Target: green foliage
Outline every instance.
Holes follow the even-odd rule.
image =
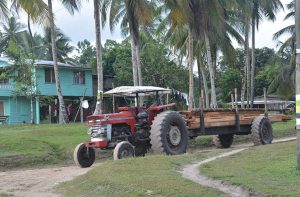
[[[35,81],[33,77],[35,75],[33,74],[34,60],[31,56],[31,54],[26,54],[17,44],[14,40],[10,40],[6,52],[9,56],[13,60],[14,64],[7,72],[12,73],[14,73],[14,76],[13,76],[15,88],[14,88],[13,92],[15,96],[24,96],[29,98],[33,98],[34,97],[38,94],[38,90],[36,88],[34,83]]]
[[[230,102],[231,100],[231,94],[235,93],[234,92],[234,89],[237,88],[239,89],[241,86],[241,74],[239,69],[235,68],[230,68],[228,69],[220,75],[219,84],[220,91],[222,100],[226,102]]]
[[[91,44],[88,40],[85,39],[85,40],[79,42],[78,41],[76,50],[78,53],[80,55],[75,57],[75,58],[77,62],[81,65],[85,67],[91,67],[96,66],[96,48],[93,46]]]

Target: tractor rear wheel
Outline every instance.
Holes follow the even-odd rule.
[[[118,143],[115,148],[114,151],[113,156],[115,161],[116,160],[127,158],[130,158],[135,156],[134,148],[128,141],[124,141],[119,143]]]
[[[182,154],[186,152],[188,140],[188,135],[185,121],[183,119],[177,112],[171,111],[166,111],[157,115],[154,119],[151,128],[150,133],[150,137],[152,146],[152,150],[156,153],[162,153],[170,155]]]
[[[271,144],[273,139],[273,134],[272,125],[270,121],[267,117],[263,116],[259,116],[254,119],[254,120],[251,127],[251,135],[254,145],[260,145]]]
[[[88,147],[83,143],[79,144],[78,144],[74,151],[74,160],[77,166],[82,167],[80,168],[85,168],[89,167],[94,163],[95,159],[95,152],[94,148]]]
[[[213,137],[213,141],[216,147],[221,148],[228,148],[232,145],[234,136],[233,134],[220,134],[222,135],[215,136]]]

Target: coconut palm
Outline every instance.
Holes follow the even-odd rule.
[[[48,0],[48,2],[49,20],[51,32],[52,53],[54,66],[54,70],[56,85],[59,103],[59,122],[60,124],[69,122],[68,121],[68,119],[64,102],[61,90],[61,88],[59,76],[58,65],[57,53],[56,38],[57,34],[55,25],[53,8],[52,5],[52,0]],[[60,1],[68,11],[72,14],[79,9],[81,1],[79,0],[60,0]]]
[[[2,35],[0,39],[0,51],[1,53],[7,49],[9,41],[14,41],[14,43],[17,43],[21,45],[22,42],[23,44],[23,40],[26,33],[25,26],[25,25],[21,23],[14,17],[10,17],[7,21],[8,22],[3,22],[1,25],[3,30],[2,33]]]
[[[56,39],[57,55],[57,59],[59,62],[63,62],[66,63],[68,59],[68,54],[72,52],[74,49],[74,47],[69,45],[70,39],[70,38],[65,35],[60,29],[56,28],[56,32],[57,34]],[[51,29],[48,27],[47,26],[44,30],[44,36],[42,40],[45,51],[44,52],[45,56],[44,58],[48,60],[52,60],[53,59],[53,55],[51,37]]]
[[[273,37],[274,40],[277,40],[282,36],[287,34],[291,36],[285,40],[283,43],[279,43],[281,44],[279,51],[280,53],[284,51],[287,48],[291,48],[293,52],[295,49],[296,36],[295,31],[295,24],[293,24],[283,28],[274,34]],[[292,19],[295,20],[295,1],[293,0],[288,4],[287,3],[287,8],[289,11],[285,17],[284,20]]]
[[[252,25],[252,54],[251,75],[251,96],[250,94],[251,102],[251,107],[253,107],[254,95],[254,91],[255,71],[255,65],[256,61],[255,52],[255,40],[256,36],[255,32],[258,28],[261,21],[264,16],[267,20],[275,21],[276,19],[276,13],[282,9],[283,9],[283,6],[280,0],[253,0],[252,2],[253,4],[251,10],[252,8],[252,19],[251,17]]]
[[[97,82],[97,98],[96,107],[94,113],[95,115],[100,114],[102,113],[103,105],[103,74],[102,57],[101,36],[101,32],[100,9],[101,7],[100,0],[94,0],[94,19],[95,23],[96,41],[96,52],[97,72],[97,77],[98,75]],[[105,8],[105,6],[103,10],[107,9]],[[104,6],[104,4],[101,5]]]
[[[131,41],[132,60],[133,68],[133,81],[135,86],[142,85],[142,71],[140,55],[140,28],[148,26],[152,23],[153,17],[153,9],[155,5],[153,1],[143,0],[126,0],[122,1],[116,0],[104,0],[105,4],[109,7],[108,19],[111,30],[113,31],[114,27],[120,23],[121,23],[121,27],[123,34],[129,33]]]

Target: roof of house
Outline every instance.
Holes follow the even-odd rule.
[[[11,59],[7,57],[0,57],[0,67],[5,67],[13,65],[14,62]],[[53,61],[45,60],[35,60],[37,61],[33,64],[36,66],[46,66],[51,67],[55,64],[54,63]],[[60,67],[69,68],[82,69],[87,70],[91,70],[92,68],[81,67],[79,66],[69,64],[58,62],[58,66]]]

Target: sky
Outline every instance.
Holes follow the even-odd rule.
[[[79,13],[75,13],[73,16],[68,13],[58,1],[53,1],[53,8],[55,16],[56,22],[57,27],[61,29],[71,40],[71,45],[76,45],[78,41],[81,41],[85,39],[89,40],[91,43],[95,43],[95,37],[93,11],[93,6],[92,1],[86,2],[83,4]],[[286,26],[293,24],[294,22],[293,20],[283,21],[283,20],[288,10],[286,9],[277,14],[277,19],[274,23],[270,21],[265,20],[260,24],[256,39],[256,47],[258,48],[267,47],[276,49],[278,42],[272,39],[274,33]],[[110,32],[109,28],[105,25],[102,31],[102,40],[110,39],[120,41],[123,39],[120,32],[120,28],[115,28],[114,32]],[[43,33],[42,27],[35,25],[33,27],[33,32]],[[284,5],[288,4],[292,0],[281,0],[282,4]],[[22,16],[21,21],[26,24],[26,16]],[[286,37],[283,37],[279,40],[284,41]],[[237,47],[237,43],[233,45]]]

